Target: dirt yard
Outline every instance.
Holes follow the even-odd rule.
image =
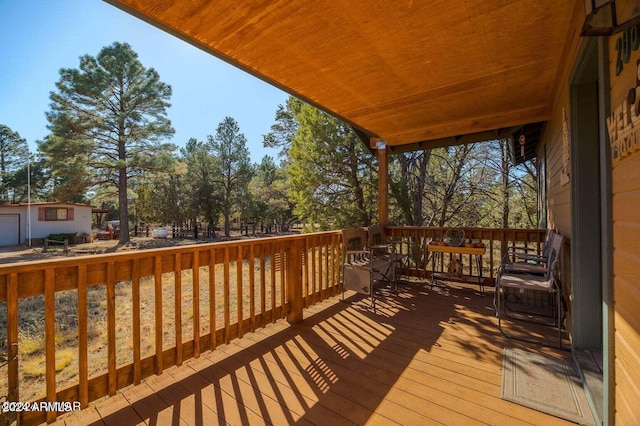
[[[199,243],[206,241],[211,242],[223,241],[228,240],[222,236],[215,239],[198,239],[200,240],[174,238],[160,239],[156,239],[149,237],[131,237],[131,245],[126,247],[118,247],[118,240],[97,240],[90,243],[76,244],[70,246],[70,252],[65,254],[61,245],[51,247],[44,253],[42,246],[36,247],[16,246],[0,247],[0,264],[32,261],[46,259],[72,257],[120,251],[140,250],[176,246],[189,245]],[[241,235],[236,232],[231,235],[230,240],[249,238]],[[277,236],[283,234],[260,234],[255,237]]]

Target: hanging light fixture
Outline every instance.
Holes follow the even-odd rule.
[[[629,0],[616,5],[616,0],[585,0],[585,12],[586,16],[581,33],[582,36],[609,36],[618,33],[639,23],[640,23],[640,0]]]

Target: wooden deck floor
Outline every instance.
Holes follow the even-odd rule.
[[[164,372],[82,411],[59,418],[58,424],[160,425],[171,424],[189,425],[208,424],[312,424],[321,425],[382,424],[423,425],[427,424],[558,425],[571,423],[500,399],[503,347],[526,347],[502,336],[498,331],[490,291],[482,298],[476,290],[465,288],[433,289],[415,283],[402,285],[398,295],[384,295],[374,313],[359,296],[350,297],[355,304],[341,302],[338,296],[306,310],[304,323],[291,326],[282,321]],[[529,350],[566,358],[568,353],[528,345]]]

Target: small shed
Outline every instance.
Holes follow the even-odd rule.
[[[92,210],[94,206],[84,204],[47,202],[41,203],[0,205],[0,246],[15,245],[27,243],[30,235],[31,239],[43,239],[51,234],[66,233],[75,233],[79,236],[85,233],[89,235],[91,231]]]

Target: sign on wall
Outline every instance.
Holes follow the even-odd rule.
[[[607,118],[607,128],[611,149],[611,155],[612,161],[619,161],[623,159],[639,149],[640,140],[640,59],[636,63],[636,76],[635,87],[630,88],[627,96],[613,111],[610,117]]]

